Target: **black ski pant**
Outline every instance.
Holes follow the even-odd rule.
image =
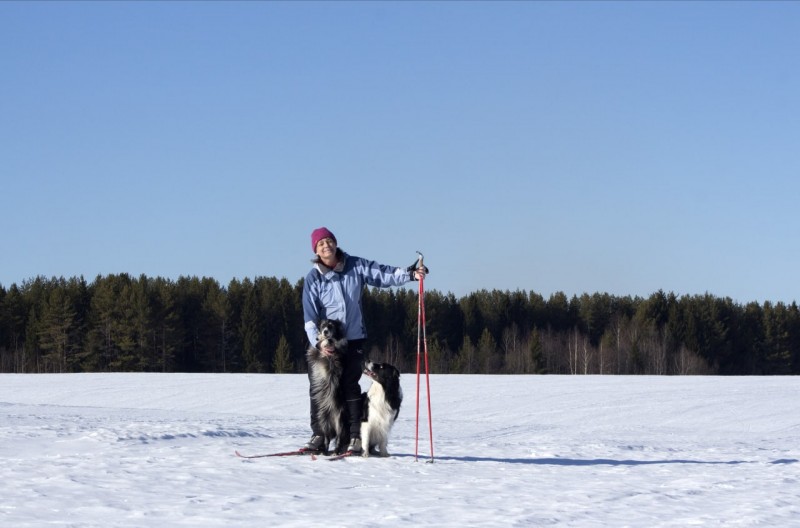
[[[345,404],[346,420],[349,425],[350,438],[360,438],[361,419],[362,412],[360,379],[362,375],[364,358],[363,351],[364,339],[348,340],[348,348],[342,359],[342,370],[341,387]],[[311,428],[314,435],[322,435],[317,420],[318,410],[314,400],[310,397],[310,408]],[[311,371],[309,367],[309,382],[311,377]],[[311,388],[308,393],[311,394]]]

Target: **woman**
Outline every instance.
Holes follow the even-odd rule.
[[[387,266],[362,258],[349,255],[339,248],[335,235],[324,226],[313,231],[311,235],[312,250],[316,255],[312,268],[305,279],[302,300],[306,333],[311,344],[317,343],[317,324],[324,319],[339,320],[342,324],[344,336],[348,341],[348,349],[343,358],[342,384],[348,417],[351,440],[348,451],[358,455],[362,451],[360,435],[361,417],[361,389],[359,383],[362,371],[364,341],[367,335],[362,313],[361,296],[365,286],[384,287],[398,286],[425,276],[428,270],[424,267],[417,269],[415,265],[405,268]],[[311,402],[311,427],[313,435],[303,449],[313,452],[325,451],[328,446],[316,422],[317,411],[312,397]]]

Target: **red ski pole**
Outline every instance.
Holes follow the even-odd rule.
[[[419,280],[418,311],[417,361],[416,366],[416,423],[415,446],[415,461],[418,460],[419,428],[420,377],[420,367],[421,349],[424,350],[427,404],[430,444],[430,462],[434,462],[434,455],[432,425],[429,372],[429,365],[425,321],[424,294],[424,275],[420,275]],[[422,252],[417,251],[419,256],[418,259],[417,269],[424,269]]]

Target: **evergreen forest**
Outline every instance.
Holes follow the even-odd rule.
[[[707,294],[683,296],[658,291],[646,298],[597,293],[571,297],[559,292],[546,298],[534,292],[480,290],[460,298],[434,290],[425,292],[426,332],[431,373],[505,374],[787,375],[800,373],[800,313],[797,304],[763,302],[743,305]],[[176,280],[113,273],[88,282],[83,278],[38,278],[0,288],[0,373],[112,372],[117,371],[295,373],[304,372],[306,343],[301,303],[302,283],[267,277],[231,281],[226,287],[211,278],[181,277]],[[362,304],[369,333],[368,354],[372,360],[391,362],[406,373],[416,370],[418,297],[416,289],[366,289]]]

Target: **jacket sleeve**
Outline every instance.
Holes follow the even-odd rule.
[[[313,278],[313,272],[306,277],[303,285],[302,304],[305,324],[304,328],[310,343],[312,344],[316,343],[318,334],[317,322],[320,318],[318,308],[314,300],[317,296],[318,283]]]
[[[408,271],[403,268],[380,264],[374,261],[368,261],[365,259],[361,259],[359,265],[366,284],[376,287],[387,287],[403,285],[412,280]]]

